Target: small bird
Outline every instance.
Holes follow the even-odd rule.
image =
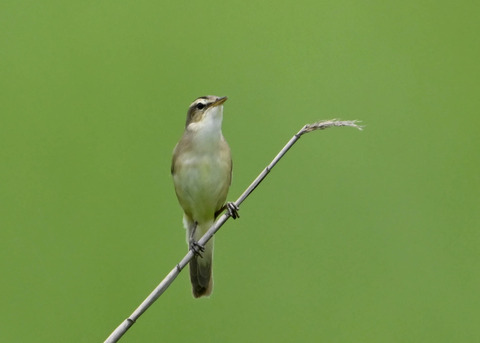
[[[175,190],[179,202],[184,211],[183,222],[187,232],[187,242],[190,248],[196,253],[190,263],[190,276],[194,298],[211,295],[213,286],[212,268],[213,248],[213,238],[208,241],[204,247],[198,245],[198,241],[212,225],[218,214],[227,209],[233,218],[238,217],[236,206],[232,203],[225,204],[226,199],[232,176],[232,162],[230,149],[222,133],[223,105],[228,97],[203,96],[196,99],[188,109],[184,134],[174,149],[171,168]]]

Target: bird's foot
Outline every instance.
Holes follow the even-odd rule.
[[[239,209],[239,207],[233,202],[227,202],[225,206],[228,213],[233,219],[236,219],[240,217],[238,213]]]
[[[240,217],[238,213],[239,209],[239,207],[233,202],[228,202],[223,206],[216,212],[215,213],[215,218],[219,216],[222,212],[226,210],[228,215],[232,217],[234,219],[236,219]]]
[[[190,250],[195,254],[193,255],[198,256],[203,259],[202,252],[204,252],[205,248],[204,246],[199,244],[197,241],[191,240],[189,246],[190,244]]]

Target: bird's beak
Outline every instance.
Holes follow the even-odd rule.
[[[221,97],[216,100],[212,105],[212,107],[214,107],[222,105],[228,98],[225,96],[223,97]]]

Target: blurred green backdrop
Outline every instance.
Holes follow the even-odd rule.
[[[131,313],[186,252],[180,211],[169,174],[171,151],[182,133],[187,107],[198,96],[209,94],[230,96],[225,106],[224,133],[233,151],[235,171],[229,199],[234,200],[302,125],[324,118],[359,119],[367,126],[364,132],[344,127],[306,135],[241,207],[241,220],[228,222],[216,236],[215,289],[211,299],[193,300],[187,273],[183,272],[173,285],[121,340],[127,342],[477,342],[480,336],[479,175],[479,2],[415,1],[226,1],[1,1],[0,6],[0,268],[1,342],[101,342]]]

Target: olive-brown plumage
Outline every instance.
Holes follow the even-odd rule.
[[[187,242],[190,246],[199,240],[211,226],[215,219],[215,215],[224,205],[231,181],[232,169],[232,163],[230,149],[222,134],[221,128],[223,116],[223,103],[228,99],[215,96],[205,96],[197,99],[190,105],[187,115],[185,130],[183,136],[174,149],[171,170],[178,200],[184,212],[183,222],[187,232]],[[199,255],[194,256],[190,264],[190,276],[193,294],[196,298],[210,295],[213,287],[212,267],[213,251],[213,238],[204,246],[205,250]]]

